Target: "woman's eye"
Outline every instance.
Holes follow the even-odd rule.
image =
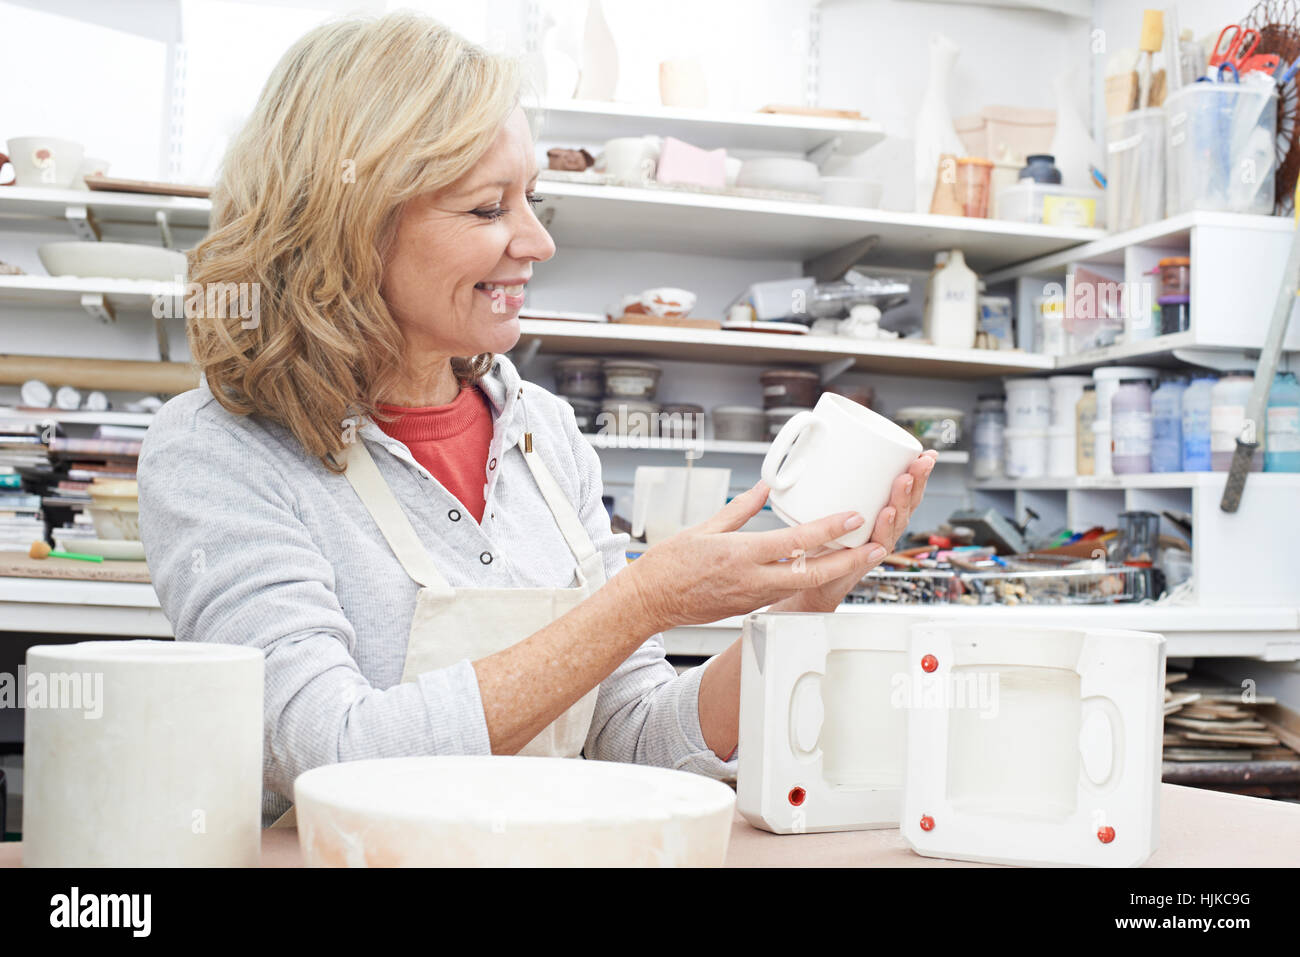
[[[529,192],[526,196],[527,201],[534,206],[538,206],[544,202],[544,198],[535,194],[536,193]]]
[[[506,211],[504,207],[499,207],[471,210],[472,214],[486,220],[494,221],[504,216]]]

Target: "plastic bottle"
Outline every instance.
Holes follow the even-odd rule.
[[[1225,472],[1229,469],[1236,450],[1237,440],[1247,428],[1246,407],[1253,384],[1253,372],[1249,370],[1233,370],[1222,376],[1212,389],[1210,420],[1212,470]],[[1252,457],[1251,471],[1261,471],[1263,462],[1262,443],[1257,424],[1250,438],[1262,444]]]
[[[1210,417],[1211,413],[1211,394],[1218,377],[1210,373],[1196,373],[1182,397],[1182,471],[1210,471],[1212,466]]]
[[[1182,397],[1187,387],[1186,380],[1180,376],[1163,379],[1151,397],[1152,425],[1152,440],[1151,471],[1156,472],[1177,472],[1182,470]]]
[[[1094,384],[1085,384],[1082,397],[1076,403],[1076,470],[1079,475],[1093,475],[1095,470],[1095,435],[1092,427],[1097,415],[1097,398]]]
[[[1004,435],[1006,424],[1006,416],[1003,395],[979,395],[975,414],[972,459],[973,477],[978,480],[1000,477],[1004,469]]]
[[[1115,475],[1151,472],[1152,424],[1150,383],[1144,379],[1124,379],[1111,402],[1111,430],[1112,444],[1111,467]]]
[[[1290,372],[1278,372],[1270,389],[1267,406],[1264,463],[1264,470],[1270,472],[1300,472],[1300,385],[1295,374]]]
[[[970,349],[974,347],[978,310],[978,277],[966,264],[961,250],[952,250],[943,266],[931,275],[927,292],[923,334],[936,346],[955,349]]]

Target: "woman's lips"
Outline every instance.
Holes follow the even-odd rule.
[[[500,303],[508,310],[515,310],[523,307],[525,301],[524,284],[505,285],[483,284],[476,284],[475,289],[487,296],[495,304]]]

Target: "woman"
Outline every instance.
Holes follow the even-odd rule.
[[[934,458],[922,455],[895,484],[890,505],[874,518],[873,544],[792,563],[783,561],[801,549],[809,555],[864,519],[844,513],[793,528],[754,534],[736,532],[767,499],[761,482],[703,523],[657,545],[629,566],[603,506],[599,459],[564,402],[520,376],[503,354],[517,343],[523,287],[556,247],[532,212],[537,170],[514,67],[425,18],[398,15],[328,24],[309,33],[284,56],[228,155],[214,196],[212,232],[191,255],[190,279],[208,294],[190,304],[189,345],[206,383],[166,404],[149,432],[139,464],[142,534],[157,591],[178,639],[253,645],[266,653],[264,823],[285,814],[296,775],[318,765],[362,758],[427,754],[550,754],[670,766],[719,777],[734,773],[739,697],[739,644],[679,677],[665,658],[659,631],[756,610],[830,611],[895,542],[923,491]],[[237,288],[257,290],[255,316],[213,304]]]

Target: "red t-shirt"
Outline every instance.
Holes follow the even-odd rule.
[[[397,417],[387,422],[376,420],[385,433],[407,445],[415,459],[461,502],[481,525],[485,506],[486,463],[493,434],[492,410],[487,396],[476,386],[462,388],[456,399],[448,405],[416,408],[379,405],[380,411]]]

